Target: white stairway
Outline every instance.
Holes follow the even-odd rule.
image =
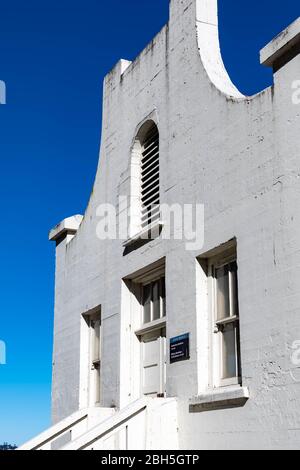
[[[168,399],[143,397],[118,411],[110,408],[92,408],[85,410],[80,410],[23,445],[17,450],[161,450],[178,449],[177,399],[173,398]]]

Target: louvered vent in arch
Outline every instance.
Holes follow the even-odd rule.
[[[160,219],[160,191],[159,168],[159,134],[157,126],[154,123],[148,131],[144,139],[142,147],[141,174],[141,198],[142,206],[141,223],[142,229],[144,229],[151,224]]]

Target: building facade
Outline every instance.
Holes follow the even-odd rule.
[[[56,241],[56,281],[53,371],[53,430],[39,441],[54,448],[178,448],[184,449],[299,448],[300,436],[300,315],[300,212],[300,156],[298,87],[300,78],[300,19],[294,23],[261,51],[261,63],[274,69],[274,85],[252,97],[243,96],[232,83],[223,65],[219,44],[216,0],[170,0],[170,21],[133,62],[121,60],[104,80],[103,123],[99,164],[93,190],[85,215],[68,218],[51,231],[50,239]],[[85,410],[93,410],[91,421],[83,431],[69,431]],[[61,441],[50,436],[60,425]],[[153,426],[145,429],[144,412]]]

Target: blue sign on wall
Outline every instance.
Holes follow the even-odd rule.
[[[187,334],[181,335],[170,339],[170,364],[175,363],[180,361],[189,360],[190,358],[190,351],[189,338],[190,336],[188,332]]]

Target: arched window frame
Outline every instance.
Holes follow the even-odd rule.
[[[160,165],[159,130],[155,121],[151,119],[145,122],[140,128],[136,135],[132,149],[131,156],[131,171],[130,184],[131,188],[130,195],[130,237],[134,237],[138,234],[147,230],[151,227],[153,223],[159,223],[160,217],[160,212],[159,208],[160,204]],[[156,131],[157,135],[157,156],[153,155],[156,160],[156,166],[158,167],[157,176],[157,186],[156,184],[158,199],[156,199],[157,204],[155,208],[145,208],[143,205],[143,197],[145,197],[145,175],[147,178],[147,174],[143,170],[143,159],[147,158],[151,159],[152,156],[143,155],[145,144],[149,135]]]

